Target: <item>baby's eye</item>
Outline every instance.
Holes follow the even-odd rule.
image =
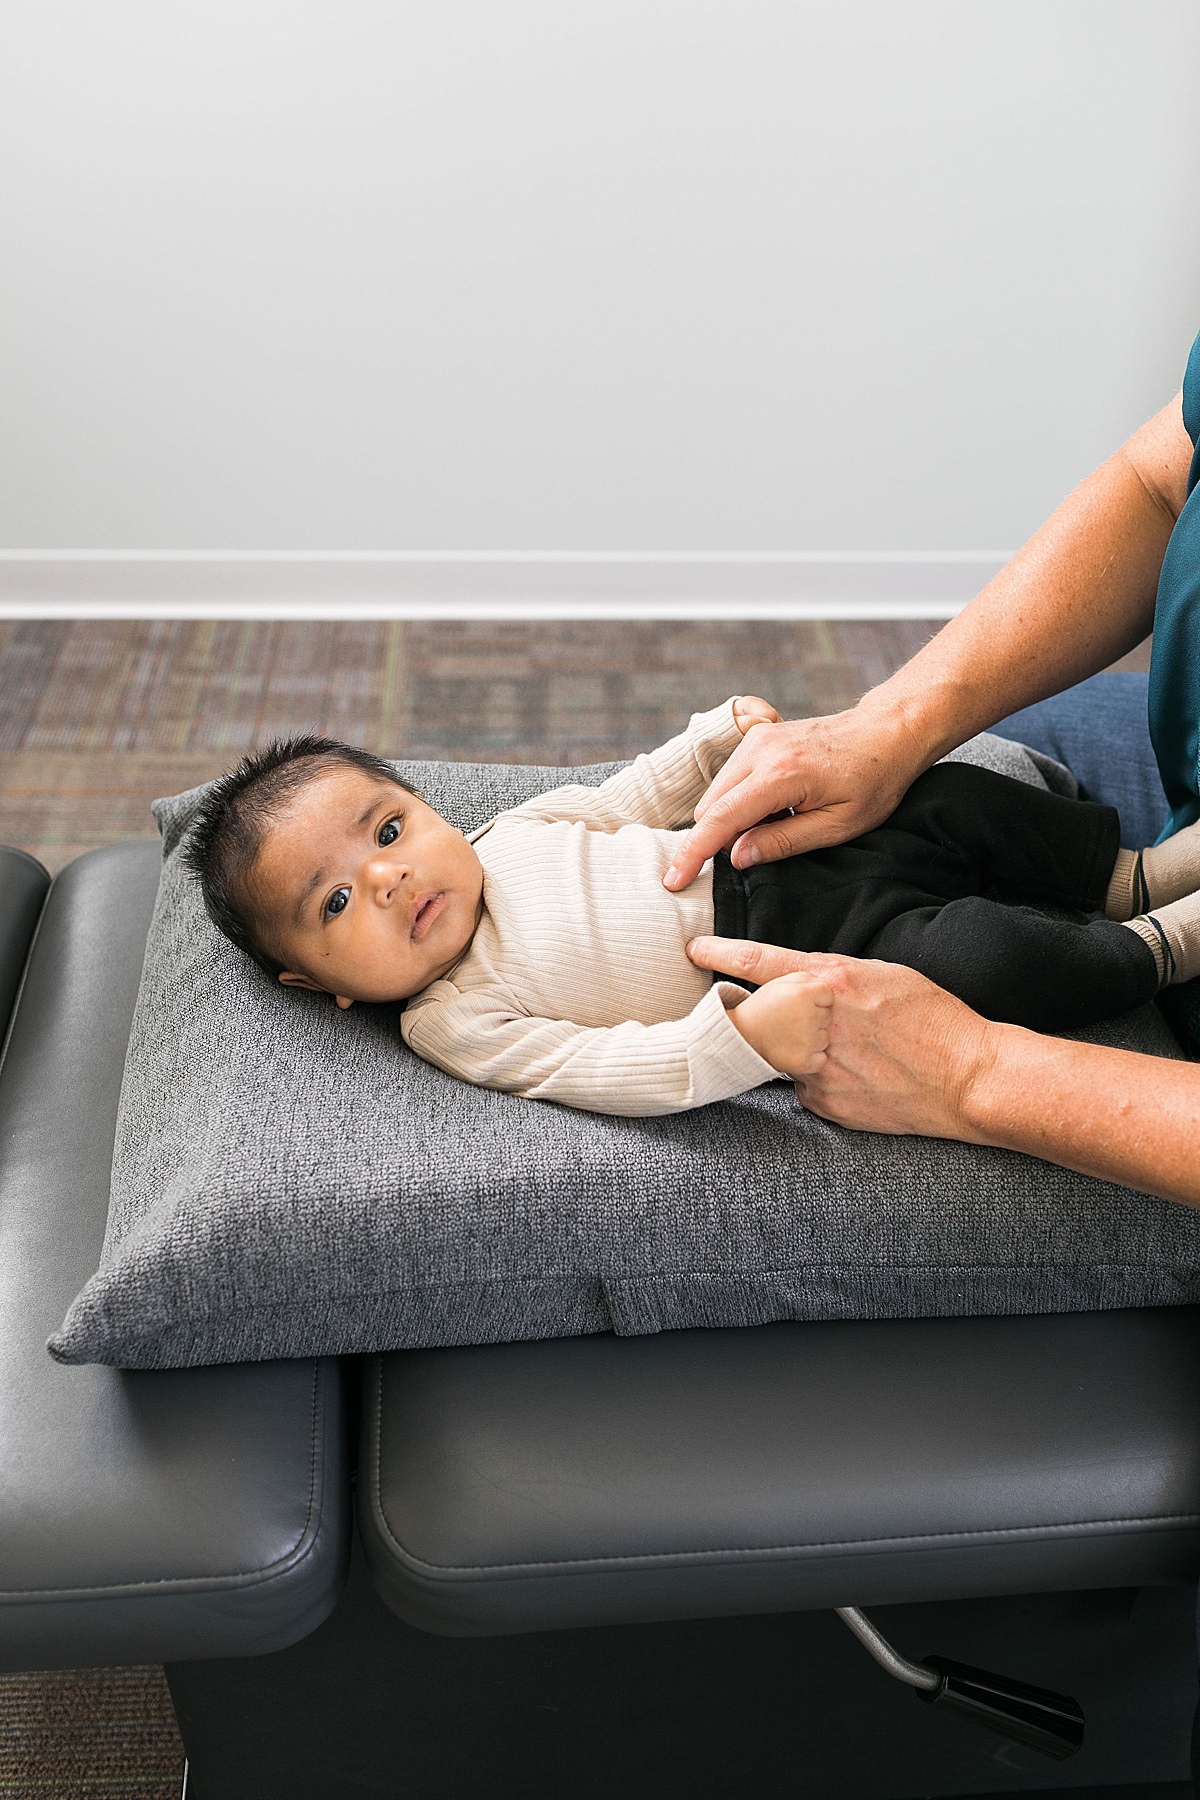
[[[336,890],[329,896],[325,908],[326,916],[336,916],[344,910],[348,903],[350,895],[350,890],[344,887]]]
[[[387,821],[381,826],[378,836],[378,841],[381,847],[387,847],[396,841],[400,834],[402,820],[398,817]]]

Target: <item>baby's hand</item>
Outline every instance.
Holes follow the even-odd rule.
[[[743,736],[752,726],[764,723],[780,723],[781,719],[778,711],[760,696],[741,696],[734,699],[733,712],[734,720]]]
[[[797,972],[771,980],[731,1010],[733,1024],[756,1052],[774,1067],[794,1078],[817,1074],[825,1064],[833,1002],[833,991],[813,975]]]

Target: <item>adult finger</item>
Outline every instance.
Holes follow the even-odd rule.
[[[778,777],[748,776],[697,814],[697,824],[684,836],[664,877],[664,885],[676,891],[693,881],[706,860],[728,845],[735,867],[744,868],[844,842],[878,824],[893,809],[897,797],[877,788],[823,799],[814,793],[803,793],[781,773]]]
[[[734,843],[741,835],[776,813],[783,813],[790,802],[780,797],[785,791],[782,784],[776,786],[757,779],[746,779],[706,809],[689,831],[684,834],[663,879],[668,889],[677,890],[691,884],[707,861],[721,849]]]
[[[714,936],[700,936],[690,941],[686,950],[691,960],[698,966],[753,982],[757,987],[787,974],[808,972],[811,960],[808,954],[777,946]]]
[[[869,828],[875,821],[860,804],[843,801],[756,824],[736,837],[730,846],[731,860],[736,868],[745,869],[843,842]]]

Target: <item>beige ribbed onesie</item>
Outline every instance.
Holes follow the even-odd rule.
[[[692,718],[686,731],[597,787],[565,786],[499,815],[471,838],[484,870],[483,917],[467,952],[451,972],[408,1002],[400,1023],[405,1040],[421,1057],[470,1082],[596,1112],[641,1116],[677,1112],[733,1096],[774,1078],[778,1073],[741,1038],[727,1011],[746,998],[745,990],[696,968],[685,955],[687,941],[714,928],[711,866],[682,894],[666,891],[661,880],[679,843],[671,828],[691,823],[697,800],[741,739],[730,702]]]

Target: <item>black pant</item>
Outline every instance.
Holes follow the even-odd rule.
[[[1145,942],[1122,925],[1094,915],[1102,909],[1119,845],[1119,820],[1113,808],[1062,797],[970,765],[942,764],[921,775],[886,823],[850,842],[737,872],[723,852],[713,862],[716,933],[794,948],[874,958],[913,967],[987,1017],[1044,1030],[1080,1028],[1150,1000],[1159,986],[1155,959]]]

